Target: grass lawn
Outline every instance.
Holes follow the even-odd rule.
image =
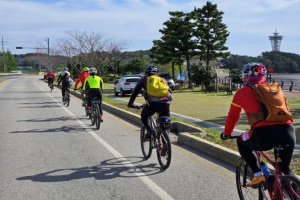
[[[177,113],[218,124],[224,125],[231,102],[233,95],[228,95],[224,92],[216,93],[202,93],[199,88],[191,90],[192,89],[181,88],[183,89],[176,89],[173,91],[174,99],[171,104],[171,111]],[[289,106],[294,118],[294,124],[296,128],[297,142],[300,145],[300,98],[290,97],[287,96],[289,102]],[[241,117],[238,123],[235,128],[240,130],[244,130],[249,128],[249,126],[244,113],[241,113]],[[110,96],[114,96],[113,88],[113,84],[106,83],[105,86],[105,95],[109,97]],[[145,103],[143,98],[140,94],[134,102],[141,103]],[[125,97],[117,96],[128,102],[130,95],[126,95]]]

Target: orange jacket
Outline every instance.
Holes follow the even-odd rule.
[[[91,75],[90,74],[89,72],[84,72],[86,71],[82,72],[82,74],[80,74],[75,83],[74,88],[74,89],[78,89],[80,87],[84,85],[84,82],[87,77]]]

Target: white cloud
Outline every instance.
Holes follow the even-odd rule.
[[[92,30],[95,32],[103,32],[108,36],[117,40],[121,39],[131,42],[128,50],[150,49],[152,45],[152,40],[159,39],[160,37],[159,29],[163,28],[163,23],[170,18],[168,12],[176,10],[186,12],[190,12],[196,7],[201,7],[207,2],[202,0],[128,0],[45,0],[2,0],[0,8],[0,24],[1,30],[0,34],[4,37],[6,49],[8,48],[14,53],[23,53],[18,50],[14,50],[16,45],[35,46],[37,42],[44,42],[44,38],[50,38],[51,45],[57,39],[66,37],[65,30]],[[262,52],[271,50],[271,46],[268,37],[276,30],[285,37],[282,43],[282,50],[300,54],[299,46],[299,28],[296,23],[300,20],[300,15],[298,11],[300,4],[299,0],[254,0],[250,1],[246,0],[216,0],[211,2],[218,4],[218,9],[224,12],[223,21],[228,27],[230,34],[227,45],[232,53],[237,54],[256,56]],[[28,52],[33,50],[27,49]],[[27,45],[26,41],[30,41]]]

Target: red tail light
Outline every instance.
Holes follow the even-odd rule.
[[[130,85],[130,82],[125,82],[124,85]]]

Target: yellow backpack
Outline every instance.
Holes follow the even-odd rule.
[[[148,76],[147,80],[146,89],[147,87],[147,92],[150,96],[159,97],[164,97],[168,95],[169,91],[169,87],[165,80],[159,76],[157,75],[150,75],[152,76]]]

